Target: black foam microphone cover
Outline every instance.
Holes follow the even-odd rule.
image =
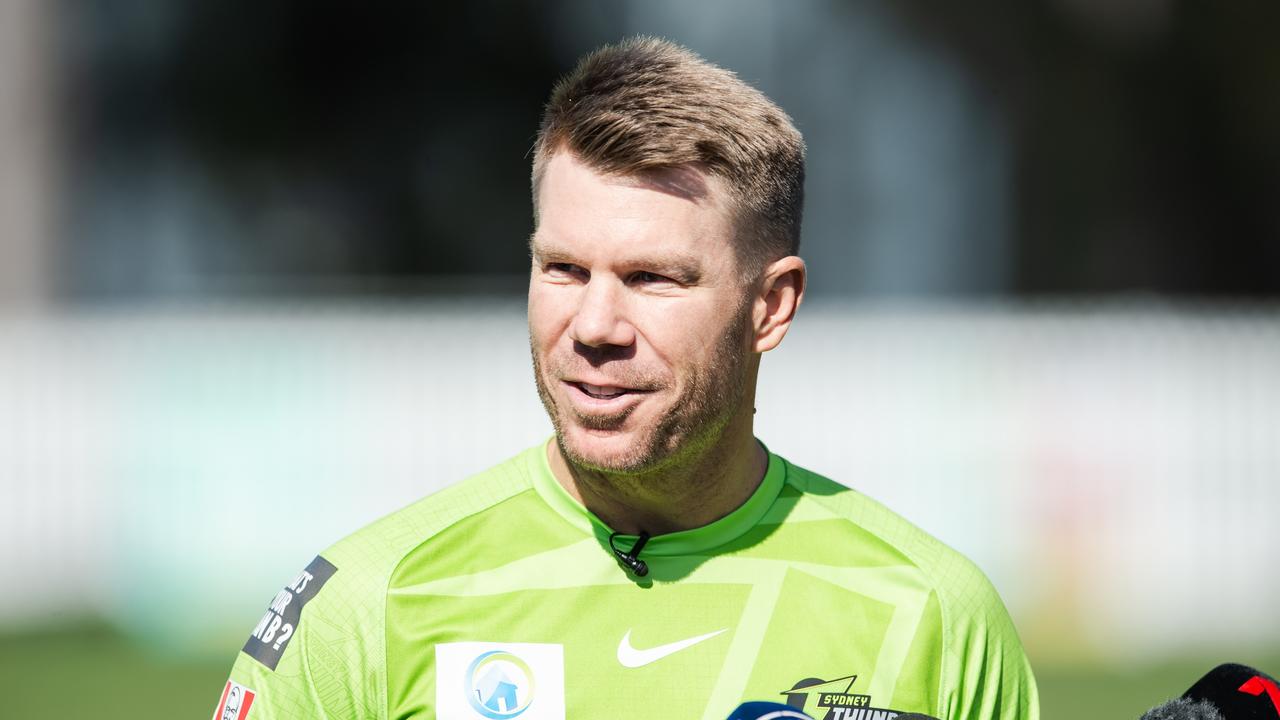
[[[1223,716],[1213,704],[1205,700],[1193,701],[1180,697],[1154,708],[1143,714],[1140,720],[1224,720]]]
[[[1213,704],[1220,712],[1224,720],[1280,720],[1280,685],[1275,678],[1248,666],[1237,664],[1223,664],[1213,669],[1193,685],[1182,697],[1191,701],[1206,701]]]

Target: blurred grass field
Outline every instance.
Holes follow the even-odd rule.
[[[224,657],[178,658],[151,652],[104,624],[88,622],[48,630],[0,633],[0,694],[5,700],[0,716],[7,719],[78,718],[149,720],[202,719],[210,717],[237,648],[229,644]],[[1280,648],[1264,657],[1237,657],[1177,658],[1120,672],[1097,666],[1037,667],[1042,700],[1042,716],[1047,720],[1072,720],[1076,718],[1135,720],[1147,709],[1178,694],[1218,662],[1239,661],[1273,673],[1280,667]]]
[[[228,652],[226,658],[176,658],[152,653],[104,624],[82,623],[48,630],[0,634],[0,693],[7,699],[0,717],[13,719],[128,718],[132,720],[197,718],[204,720],[211,716],[235,652]]]

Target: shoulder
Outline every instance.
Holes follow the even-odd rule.
[[[804,468],[788,463],[787,486],[806,503],[822,508],[823,512],[857,527],[867,543],[884,545],[880,554],[896,555],[916,569],[918,578],[936,600],[940,635],[940,704],[947,718],[1038,718],[1038,700],[1034,678],[1015,629],[1004,604],[988,577],[971,560],[872,498]]]
[[[419,547],[453,526],[523,493],[530,487],[529,457],[539,446],[418,501],[364,527],[324,550],[275,595],[244,646],[233,673],[233,681],[259,689],[259,702],[276,701],[304,708],[312,700],[344,717],[378,717],[385,690],[385,608],[389,583],[398,566]]]
[[[858,491],[783,459],[787,464],[787,485],[803,496],[804,501],[818,506],[832,516],[857,526],[870,538],[896,553],[920,571],[944,602],[954,602],[972,594],[999,601],[990,583],[980,569],[966,557],[878,501]]]
[[[322,552],[321,556],[337,568],[333,582],[336,593],[364,593],[379,599],[385,592],[389,579],[404,559],[433,538],[471,517],[481,514],[530,489],[532,484],[529,468],[531,455],[542,450],[539,445],[415,502],[376,521],[342,539]]]
[[[948,709],[946,717],[1037,717],[1034,681],[1017,633],[998,592],[980,568],[968,558],[872,498],[811,471],[788,463],[787,484],[805,502],[821,508],[821,512],[855,526],[864,543],[879,547],[877,559],[882,562],[895,555],[901,563],[913,568],[917,580],[935,600],[939,646],[941,706]],[[967,689],[986,687],[984,692],[972,695]]]

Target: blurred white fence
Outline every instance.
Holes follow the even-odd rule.
[[[757,433],[774,451],[882,500],[979,562],[1002,590],[1028,643],[1040,656],[1081,654],[1126,657],[1200,647],[1254,647],[1280,643],[1280,571],[1280,317],[1270,308],[1223,310],[1096,306],[920,308],[810,305],[784,343],[763,364]],[[233,628],[244,631],[279,585],[328,543],[380,515],[544,439],[550,433],[531,383],[523,308],[519,303],[438,303],[407,306],[315,305],[116,311],[0,320],[0,625],[23,625],[87,613],[106,614],[156,642],[188,647]]]

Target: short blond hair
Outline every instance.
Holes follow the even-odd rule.
[[[558,81],[544,110],[534,150],[532,185],[536,224],[538,188],[547,163],[555,153],[567,150],[592,169],[609,174],[632,175],[685,166],[699,167],[724,182],[738,221],[739,257],[760,264],[798,252],[803,201],[804,142],[788,115],[768,98],[730,72],[667,40],[640,36],[602,47],[581,58],[574,70]]]

